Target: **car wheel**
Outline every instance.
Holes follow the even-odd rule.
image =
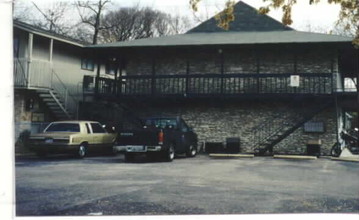
[[[87,153],[87,149],[85,145],[81,144],[78,149],[76,157],[77,156],[79,158],[83,158],[85,157]]]
[[[187,150],[186,152],[186,156],[189,157],[195,157],[197,153],[197,147],[193,145],[190,145]]]
[[[175,148],[173,144],[170,144],[168,148],[165,152],[165,160],[169,162],[173,161],[173,160],[175,156]]]
[[[127,151],[124,155],[125,157],[125,161],[128,162],[132,162],[134,160],[134,156],[136,156],[132,153],[127,153]]]

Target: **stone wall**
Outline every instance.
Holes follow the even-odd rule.
[[[42,131],[48,123],[54,120],[53,116],[45,105],[38,96],[35,92],[28,90],[15,90],[14,95],[14,124],[15,152],[18,153],[22,153],[27,151],[25,144],[27,136],[32,133],[37,133]],[[32,108],[29,108],[28,103],[31,98],[32,100]]]
[[[330,110],[326,110],[315,116],[311,121],[316,122],[324,122],[325,132],[323,133],[311,133],[305,132],[303,127],[301,127],[294,132],[289,136],[274,147],[274,152],[281,154],[286,154],[294,152],[298,154],[305,154],[307,149],[306,148],[307,142],[311,140],[321,140],[322,144],[321,149],[321,155],[330,155],[330,151],[333,146],[337,141],[336,124],[336,116],[335,109],[333,108]]]
[[[285,117],[294,117],[302,109],[315,108],[318,106],[316,102],[304,102],[297,104],[290,102],[231,101],[203,101],[176,103],[153,103],[141,104],[136,107],[136,104],[132,103],[131,108],[135,114],[141,117],[165,115],[181,115],[184,119],[194,130],[197,134],[200,142],[225,142],[226,138],[231,137],[239,137],[241,140],[241,144],[243,152],[254,152],[253,139],[254,128],[261,126],[264,122],[285,123]],[[322,150],[323,155],[329,155],[331,148],[336,141],[336,129],[335,114],[334,110],[327,110],[315,116],[312,120],[325,122],[326,132],[322,133],[304,133],[303,126],[299,128],[291,135],[282,141],[274,147],[274,152],[278,153],[295,154],[305,154],[306,144],[309,140],[321,139],[323,143]]]

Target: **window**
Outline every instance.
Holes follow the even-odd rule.
[[[322,122],[308,122],[304,124],[304,132],[313,133],[323,133],[325,132],[324,123]]]
[[[78,123],[52,123],[46,130],[45,132],[80,132],[80,127]]]
[[[116,63],[110,62],[109,61],[106,65],[106,74],[113,75],[117,74],[116,73],[117,68]]]
[[[91,123],[91,125],[93,133],[106,133],[105,129],[99,124],[97,123]]]
[[[151,127],[153,126],[159,128],[177,128],[177,121],[174,119],[169,119],[161,118],[159,119],[147,119],[145,123],[145,125]]]
[[[94,69],[94,61],[90,59],[85,59],[84,57],[81,61],[81,68],[85,70],[88,70],[93,71]]]

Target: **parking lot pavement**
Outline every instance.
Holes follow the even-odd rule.
[[[145,158],[138,158],[134,163],[125,163],[123,155],[111,156],[89,157],[81,160],[67,157],[57,156],[41,159],[34,157],[20,158],[16,160],[16,216],[62,216],[73,215],[77,216],[96,215],[170,215],[193,214],[228,214],[281,213],[359,213],[359,163],[338,161],[333,161],[328,159],[308,160],[299,160],[273,159],[269,157],[263,157],[232,159],[213,159],[205,155],[199,155],[194,158],[179,157],[170,163],[157,161],[150,161]]]

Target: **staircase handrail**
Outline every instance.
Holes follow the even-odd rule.
[[[64,101],[65,109],[69,109],[70,110],[74,113],[77,109],[77,100],[69,91],[66,85],[65,84],[54,70],[52,68],[52,73],[54,77],[52,79],[52,84],[51,89],[55,91]],[[58,87],[54,85],[54,79],[56,79],[60,86]]]
[[[289,126],[293,127],[299,123],[302,124],[303,121],[307,121],[314,117],[317,113],[323,110],[330,103],[326,103],[322,106],[319,107],[321,108],[317,108],[314,110],[310,109],[310,110],[304,112],[297,110],[294,115],[287,115],[283,117],[279,116],[272,118],[268,119],[263,125],[263,123],[259,125],[252,129],[253,134],[252,139],[253,147],[258,147],[259,144],[262,143],[267,140],[276,135],[277,135],[287,127]],[[280,124],[279,122],[278,124],[278,119],[282,119]],[[289,124],[283,124],[282,122],[288,122]]]

